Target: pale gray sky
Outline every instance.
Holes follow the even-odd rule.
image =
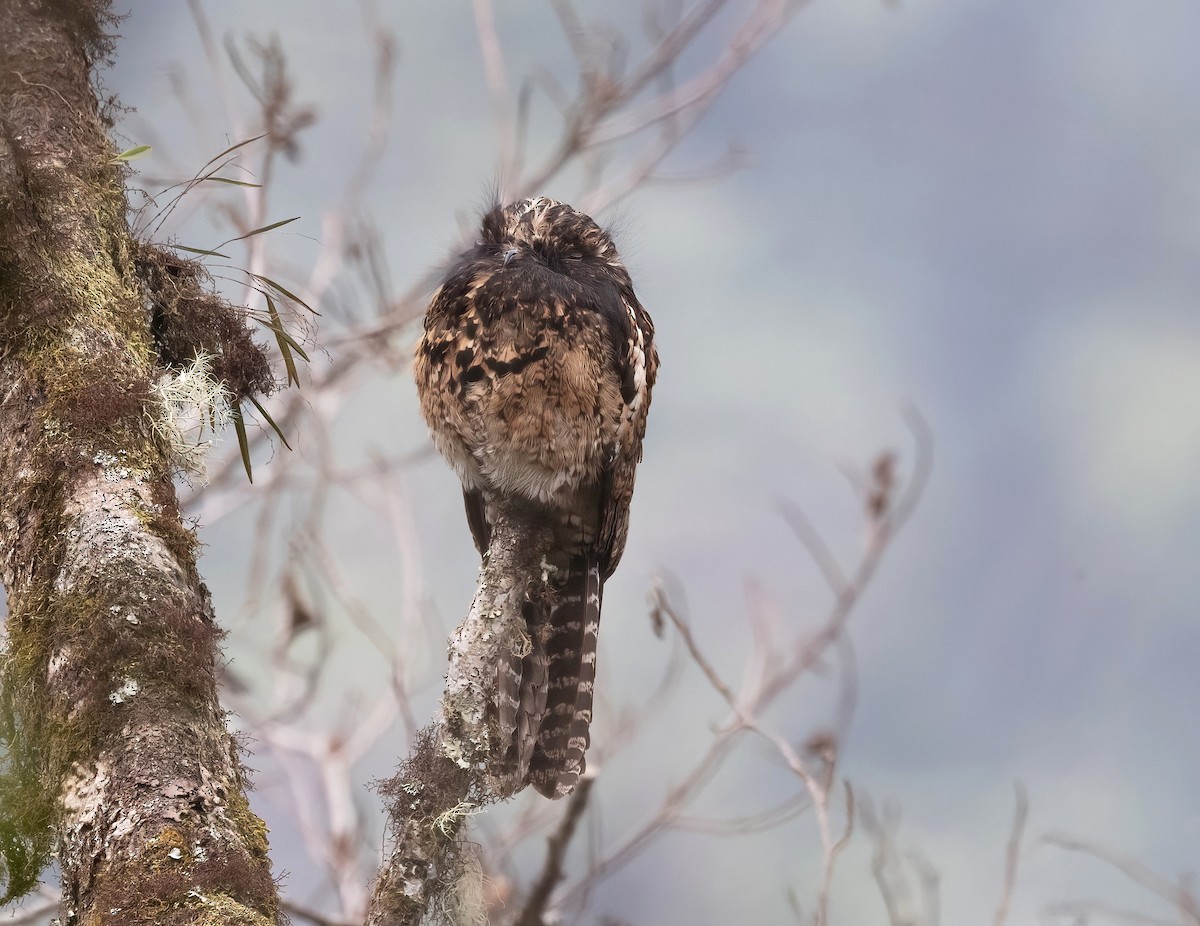
[[[847,556],[858,540],[854,504],[839,467],[863,465],[883,446],[908,451],[899,409],[913,402],[936,435],[936,467],[928,494],[853,622],[862,690],[842,772],[871,795],[903,806],[906,835],[942,873],[944,924],[987,921],[998,893],[1014,778],[1029,785],[1032,835],[1060,829],[1101,840],[1170,874],[1196,866],[1200,625],[1194,566],[1200,542],[1200,139],[1200,7],[1190,0],[915,0],[892,9],[871,0],[815,0],[737,79],[672,163],[680,171],[703,167],[735,142],[747,151],[747,168],[710,186],[648,189],[622,207],[622,246],[658,328],[662,362],[625,563],[607,591],[600,673],[613,701],[637,703],[667,650],[650,635],[643,602],[649,575],[665,567],[686,586],[698,635],[736,673],[748,634],[738,620],[745,577],[756,577],[791,615],[818,617],[824,604],[814,572],[772,509],[780,495],[801,504]],[[459,216],[475,210],[494,174],[495,138],[468,3],[393,3],[383,15],[400,40],[395,136],[365,208],[382,230],[397,289],[443,258]],[[206,4],[217,35],[277,32],[296,73],[299,96],[320,110],[299,162],[280,174],[273,213],[304,216],[277,245],[295,263],[312,258],[323,212],[336,202],[365,126],[369,63],[356,5],[295,1]],[[599,892],[595,909],[639,924],[789,922],[784,887],[812,897],[817,841],[809,818],[767,836],[735,841],[688,834],[665,842]],[[107,85],[137,110],[121,131],[192,167],[245,133],[220,108],[184,2],[133,2]],[[721,705],[697,683],[688,685],[648,751],[611,765],[599,797],[606,837],[621,833],[705,739]],[[449,620],[468,604],[476,565],[451,472],[433,459],[413,471],[410,492],[425,542],[427,594]],[[1098,867],[1043,847],[1028,854],[1011,923],[1033,924],[1043,903],[1089,890],[1128,904],[1134,896]],[[407,375],[374,387],[345,421],[346,446],[400,450],[425,440]],[[566,74],[570,59],[547,4],[526,0],[496,5],[513,75],[543,63]],[[356,577],[382,616],[397,592],[382,525],[347,510],[340,542],[362,566]],[[249,525],[232,518],[201,534],[218,609],[236,610]],[[845,859],[833,910],[835,924],[883,923],[862,840]],[[721,792],[732,801],[790,787],[786,774],[750,748]],[[305,860],[287,846],[287,811],[264,801],[278,850],[301,890]],[[805,688],[807,699],[772,717],[785,732],[803,735],[825,697]],[[176,101],[167,73],[180,68],[207,121],[197,127]],[[582,3],[589,16],[621,17],[637,5]],[[383,775],[393,756],[383,755],[362,776]],[[427,659],[434,675],[443,649],[435,642]]]

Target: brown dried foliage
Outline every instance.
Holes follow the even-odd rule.
[[[182,367],[202,353],[212,357],[212,372],[227,388],[235,400],[268,395],[274,391],[276,383],[267,355],[251,335],[244,309],[233,305],[214,291],[210,277],[202,265],[157,245],[141,242],[134,261],[151,307],[151,329],[160,358],[169,367]]]

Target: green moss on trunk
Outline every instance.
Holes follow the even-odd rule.
[[[100,26],[108,4],[39,0],[0,2],[0,293],[0,571],[8,596],[8,647],[0,663],[0,876],[10,897],[32,888],[52,846],[60,863],[68,922],[269,924],[278,918],[278,900],[270,872],[265,828],[246,803],[244,775],[217,699],[216,668],[221,635],[195,564],[196,538],[180,521],[168,454],[155,436],[153,383],[165,371],[152,321],[157,307],[139,275],[138,256],[147,253],[127,229],[122,168],[115,161],[89,80],[92,57],[105,46]],[[253,389],[269,386],[269,368],[255,380]]]

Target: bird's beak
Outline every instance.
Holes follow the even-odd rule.
[[[503,251],[503,265],[508,266],[511,261],[517,256],[518,251],[514,248]]]

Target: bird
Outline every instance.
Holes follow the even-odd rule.
[[[518,781],[553,799],[571,793],[584,770],[592,716],[597,636],[604,583],[619,565],[626,543],[631,499],[659,362],[652,319],[640,302],[610,233],[581,211],[551,198],[537,197],[492,207],[483,215],[477,241],[455,260],[429,302],[413,362],[421,409],[436,447],[461,480],[468,523],[478,552],[487,559],[494,521],[502,511],[522,510],[549,528],[552,543],[542,564],[549,595],[545,606],[524,608],[531,651],[499,661],[496,711]]]

